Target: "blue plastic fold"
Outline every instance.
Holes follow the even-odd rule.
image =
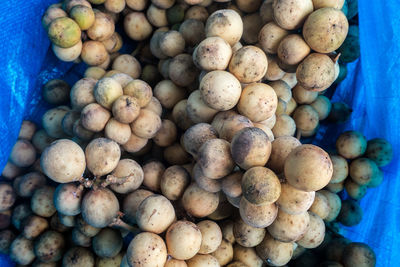
[[[384,182],[380,187],[368,190],[367,194],[360,203],[364,211],[364,217],[360,225],[350,228],[344,228],[345,235],[354,241],[367,242],[377,253],[377,266],[400,266],[400,165],[399,160],[400,134],[400,0],[373,1],[359,0],[359,15],[361,58],[355,62],[348,65],[348,76],[337,89],[333,97],[333,101],[344,101],[355,110],[349,122],[342,125],[328,125],[321,128],[315,139],[315,143],[323,143],[325,148],[333,144],[341,131],[353,129],[363,132],[368,139],[379,137],[387,138],[393,145],[395,157],[390,165],[384,168],[385,174]],[[25,1],[3,1],[0,7],[0,59],[0,171],[4,167],[12,147],[16,140],[22,120],[29,119],[39,123],[44,112],[49,107],[40,98],[42,85],[50,79],[64,78],[72,85],[84,71],[84,64],[76,65],[59,62],[52,53],[45,31],[41,28],[41,16],[48,5],[57,2],[53,0]],[[4,255],[0,255],[0,266],[12,266],[10,261]]]

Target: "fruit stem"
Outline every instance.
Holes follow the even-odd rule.
[[[140,232],[139,228],[135,227],[132,226],[126,223],[120,219],[120,214],[118,217],[114,218],[113,222],[108,225],[110,227],[119,229],[123,229],[129,232],[135,233],[139,233]]]
[[[130,176],[121,177],[117,177],[113,175],[108,175],[107,177],[101,184],[102,187],[106,187],[111,184],[116,184],[120,185],[126,182]]]

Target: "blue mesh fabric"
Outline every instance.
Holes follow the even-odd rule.
[[[374,1],[359,0],[359,15],[361,54],[361,59],[348,65],[348,76],[337,89],[333,97],[333,101],[344,101],[355,110],[349,122],[343,125],[326,125],[321,128],[314,141],[319,144],[323,142],[325,148],[331,146],[342,131],[353,129],[363,132],[368,139],[378,137],[386,138],[392,143],[395,156],[392,163],[384,168],[385,178],[381,187],[369,189],[365,198],[361,202],[364,212],[364,217],[360,225],[350,228],[344,228],[343,233],[352,240],[368,243],[375,251],[378,257],[377,266],[400,266],[400,180],[397,176],[400,171],[399,154],[400,142],[400,75],[400,25],[399,0]],[[57,1],[52,0],[27,1],[8,0],[1,3],[0,8],[1,17],[0,46],[1,63],[0,68],[0,98],[2,103],[0,107],[0,170],[4,167],[11,149],[16,140],[22,119],[29,119],[39,123],[42,115],[48,107],[40,98],[42,85],[50,79],[62,78],[71,84],[78,79],[84,68],[83,64],[75,65],[58,61],[52,53],[46,34],[42,28],[40,20],[47,6]],[[0,254],[0,266],[13,266],[6,256]]]

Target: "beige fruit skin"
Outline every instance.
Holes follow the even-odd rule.
[[[220,266],[218,260],[214,257],[213,256],[208,254],[206,255],[197,254],[192,258],[188,260],[187,259],[187,263],[188,267],[201,267],[205,266],[212,267],[218,267]]]
[[[284,163],[287,157],[293,149],[301,145],[301,142],[297,139],[291,136],[281,136],[283,137],[279,137],[272,141],[271,154],[269,159],[267,163],[267,167],[274,171],[275,173],[279,174],[283,172]]]
[[[264,77],[264,79],[268,80],[269,81],[275,81],[279,80],[284,77],[285,72],[279,67],[278,63],[278,59],[276,55],[269,54],[265,54],[267,55],[268,62],[268,66],[267,71]]]
[[[185,45],[185,41],[182,35],[182,34],[177,31],[169,31],[162,34],[159,41],[159,45],[162,53],[167,56],[169,57],[173,57],[184,52]]]
[[[215,115],[219,112],[218,111],[214,109],[209,107],[202,99],[200,90],[195,90],[188,97],[186,110],[189,118],[195,123],[210,123]]]
[[[313,205],[311,206],[309,210],[317,215],[322,219],[324,219],[328,216],[330,212],[330,208],[329,203],[327,197],[323,194],[319,192],[316,192],[316,193]]]
[[[115,27],[114,22],[111,17],[107,14],[100,12],[95,12],[95,18],[94,22],[91,27],[87,30],[87,35],[88,35],[90,39],[97,41],[103,41],[108,39],[113,35],[115,31]]]
[[[97,41],[85,41],[83,44],[82,48],[81,57],[82,59],[87,65],[92,66],[98,66],[106,62],[109,57],[108,53],[107,53],[106,49],[102,43]]]
[[[303,191],[296,188],[287,183],[282,183],[281,185],[282,191],[281,189],[281,194],[277,202],[279,208],[287,213],[292,214],[299,214],[308,210],[311,206],[314,201],[315,195],[315,191],[307,192]]]
[[[249,225],[244,222],[243,220],[239,219],[234,224],[233,229],[233,233],[235,237],[236,242],[242,246],[247,247],[254,247],[261,243],[266,233],[266,229],[264,228],[256,228]]]
[[[118,82],[111,78],[102,78],[102,79],[98,81],[94,89],[94,95],[97,102],[104,107],[108,109],[111,109],[114,102],[117,98],[123,95],[123,91],[121,86]]]
[[[309,248],[313,248],[317,247],[323,242],[325,235],[325,225],[322,219],[317,215],[309,211],[309,215],[310,221],[308,229],[304,235],[301,239],[297,241],[297,244],[301,245],[302,247]]]
[[[331,110],[332,106],[330,99],[325,96],[321,95],[319,95],[316,100],[310,105],[316,110],[318,114],[319,120],[323,120],[327,118]]]
[[[339,183],[343,181],[347,178],[349,171],[349,167],[347,161],[342,157],[338,155],[330,155],[332,163],[333,163],[333,174],[330,183]]]
[[[220,191],[221,189],[221,180],[223,179],[212,179],[204,175],[200,168],[198,164],[195,164],[193,168],[193,174],[195,182],[197,183],[200,188],[209,192],[215,193]]]
[[[232,110],[220,112],[213,118],[212,125],[218,133],[220,138],[227,140],[229,142],[231,142],[234,135],[240,130],[247,127],[254,127],[253,123],[246,117],[238,114]]]
[[[272,21],[263,26],[260,31],[259,33],[258,40],[261,47],[265,53],[272,54],[276,54],[280,43],[284,38],[286,36],[290,33],[286,30],[282,28],[274,22]]]
[[[284,113],[287,115],[291,115],[293,113],[297,106],[297,104],[293,97],[292,97],[287,104],[286,108],[286,112]]]
[[[70,17],[75,20],[81,29],[82,30],[86,30],[90,28],[93,24],[95,21],[95,15],[92,9],[85,6],[79,5],[77,5],[72,8],[70,12]]]
[[[153,139],[153,140],[158,146],[165,147],[169,146],[173,144],[177,138],[177,129],[175,125],[172,121],[168,120],[162,120],[162,124],[161,127]]]
[[[204,190],[194,183],[186,189],[183,195],[182,200],[183,205],[186,211],[194,216],[199,218],[208,216],[216,210],[218,206],[219,202],[219,197],[217,193],[211,193]]]
[[[121,36],[116,32],[114,32],[114,34],[109,38],[103,41],[102,42],[106,49],[108,53],[114,53],[120,50],[123,44],[123,40]]]
[[[335,66],[333,62],[327,55],[315,53],[312,53],[305,58],[301,64],[297,67],[296,74],[297,79],[299,84],[303,87],[308,90],[317,91],[322,91],[326,89],[334,82],[335,74]]]
[[[104,4],[105,8],[109,11],[113,13],[118,13],[122,12],[125,8],[126,4],[126,1],[124,0],[106,0]]]
[[[261,83],[253,83],[244,87],[237,106],[239,112],[243,115],[247,117],[254,122],[260,122],[265,120],[273,116],[277,108],[278,103],[278,99],[276,94],[272,87],[268,85]]]
[[[287,83],[282,80],[276,80],[278,81],[273,81],[267,84],[270,85],[272,87],[277,95],[277,97],[286,103],[288,103],[292,97],[292,93],[291,88]]]
[[[195,124],[190,120],[186,111],[187,103],[188,102],[187,99],[182,99],[184,100],[179,101],[174,107],[172,111],[172,116],[173,120],[178,127],[184,130],[186,130]]]
[[[336,148],[339,154],[343,157],[347,159],[353,159],[358,157],[364,154],[366,150],[367,146],[367,142],[365,138],[361,133],[354,131],[348,131],[343,133],[342,133],[339,137],[336,142]]]
[[[57,182],[62,183],[70,182],[80,178],[84,171],[86,167],[85,155],[81,147],[72,141],[64,139],[62,139],[55,142],[50,146],[42,153],[41,160],[41,167],[44,172],[48,177]],[[64,168],[60,169],[56,166],[64,166]],[[70,165],[72,161],[74,164]]]
[[[149,139],[154,137],[160,128],[161,128],[162,124],[160,117],[156,114],[150,110],[142,109],[139,114],[135,121],[130,124],[131,125],[132,133],[136,135],[141,138]]]
[[[291,65],[297,65],[310,53],[311,49],[304,40],[301,35],[296,34],[292,34],[287,36],[280,42],[277,53],[279,58],[284,64]]]
[[[119,145],[115,142],[109,139],[105,138],[98,138],[92,140],[86,147],[85,151],[87,167],[88,169],[93,175],[100,176],[107,174],[113,171],[117,165],[120,159],[121,153]]]
[[[167,14],[165,9],[158,8],[158,7],[152,4],[151,4],[147,10],[146,14],[149,21],[153,26],[158,27],[163,27],[168,26]]]
[[[186,87],[191,85],[197,79],[199,70],[196,67],[193,62],[192,55],[183,53],[176,56],[170,61],[168,69],[168,73],[169,77],[173,82],[179,86]],[[182,75],[183,72],[186,75]]]
[[[136,213],[136,221],[141,230],[159,234],[167,230],[176,218],[174,208],[171,203],[167,198],[162,195],[153,195],[149,196],[141,202]]]
[[[105,127],[111,116],[110,112],[97,103],[92,103],[88,105],[82,110],[80,121],[81,125],[87,129],[88,130],[94,132],[98,132],[102,131]]]
[[[54,53],[57,57],[58,58],[63,61],[70,62],[76,60],[81,55],[82,47],[82,43],[80,40],[78,43],[71,47],[67,48],[63,48],[58,46],[54,44],[52,45],[52,49]]]
[[[287,0],[275,0],[273,3],[274,14],[274,18],[278,25],[279,25],[283,28],[288,30],[292,30],[300,28],[303,24],[309,14],[313,12],[313,4],[312,0],[295,1]]]
[[[126,0],[126,5],[130,8],[136,11],[139,11],[144,10],[147,4],[148,0]],[[99,0],[103,2],[106,0]]]
[[[218,134],[214,128],[209,124],[205,123],[199,123],[190,128],[184,133],[182,141],[182,144],[186,151],[191,154],[194,158],[197,158],[198,152],[202,144],[211,139],[214,139],[218,137]]]
[[[75,21],[67,17],[61,17],[53,20],[50,24],[48,30],[48,35],[51,42],[60,47],[64,48],[68,48],[73,46],[78,43],[81,39],[81,30],[78,25]]]
[[[313,145],[307,144],[308,145],[303,145],[296,148],[288,155],[284,167],[285,176],[289,184],[290,184],[298,189],[303,190],[308,192],[320,190],[329,183],[333,173],[333,166],[328,154],[325,151],[318,147]]]
[[[53,20],[57,18],[63,17],[67,17],[68,15],[61,7],[61,5],[55,4],[53,4],[48,7],[42,18],[42,25],[46,31],[48,27]]]
[[[312,49],[320,53],[329,53],[334,51],[340,47],[343,43],[347,35],[349,26],[347,19],[343,12],[341,10],[333,8],[321,8],[312,13],[307,19],[304,24],[303,31],[303,35],[305,40]]]
[[[315,101],[318,96],[318,92],[312,91],[310,91],[303,87],[299,84],[297,84],[292,90],[292,94],[294,99],[297,103],[298,104],[310,104]]]
[[[198,253],[201,254],[209,254],[217,250],[222,241],[222,233],[220,228],[218,224],[213,221],[209,220],[200,221],[197,225],[199,228],[201,232],[202,236],[202,241],[200,249]]]
[[[202,237],[201,232],[197,225],[191,222],[187,221],[178,221],[173,224],[168,229],[165,237],[168,249],[169,254],[176,259],[182,260],[186,260],[191,258],[196,255],[199,250],[200,250]]]
[[[179,260],[172,258],[168,259],[167,260],[167,261],[164,266],[165,267],[187,267],[187,266],[186,262],[182,260]]]
[[[256,247],[257,254],[265,261],[267,261],[275,266],[282,266],[289,262],[291,258],[293,253],[294,245],[292,242],[286,243],[288,242],[282,242],[274,238],[268,233],[265,236],[265,237],[261,243]]]
[[[182,196],[186,188],[190,183],[190,177],[188,172],[182,167],[177,165],[174,165],[166,169],[161,179],[160,185],[161,191],[165,197],[172,201],[177,200]]]
[[[128,247],[127,252],[127,260],[130,266],[153,267],[163,267],[167,259],[167,249],[165,244],[162,238],[155,234],[146,232],[144,232],[137,235],[131,242]]]
[[[230,148],[230,144],[226,140],[220,139],[212,139],[204,143],[200,148],[198,155],[198,162],[204,175],[212,179],[219,179],[229,174],[233,169],[235,165],[231,155]]]
[[[225,70],[229,63],[230,59],[232,55],[232,50],[230,45],[223,39],[219,37],[208,37],[201,42],[195,49],[193,53],[193,60],[196,66],[206,71],[219,70]]]
[[[279,180],[275,173],[269,169],[264,167],[253,167],[245,172],[243,176],[242,183],[243,196],[251,203],[257,205],[262,204],[273,203],[278,200],[281,193],[281,185]]]
[[[232,140],[231,145],[231,153],[234,161],[242,168],[246,170],[252,167],[259,166],[264,166],[267,162],[269,158],[271,151],[271,143],[267,135],[260,129],[254,127],[252,128],[245,128],[240,131],[236,134]]]
[[[342,203],[340,198],[337,194],[330,192],[326,190],[320,190],[319,192],[325,196],[327,198],[329,207],[329,212],[328,216],[324,219],[326,222],[330,222],[336,219],[341,209],[341,205]]]
[[[233,258],[233,248],[231,243],[224,239],[222,239],[222,241],[220,245],[217,250],[211,253],[211,255],[217,259],[220,265],[220,266],[224,266],[231,262]],[[177,266],[175,267],[179,267],[181,266]]]
[[[93,90],[97,81],[96,79],[90,78],[83,78],[75,83],[70,92],[71,105],[73,109],[79,111],[83,109],[87,104],[93,103],[96,101],[94,97]]]
[[[118,200],[111,190],[104,188],[100,188],[102,189],[92,190],[86,193],[83,199],[82,206],[82,216],[87,223],[94,227],[99,228],[103,228],[110,224],[117,216],[119,209],[119,204]]]
[[[134,57],[128,54],[122,54],[114,59],[112,66],[112,70],[116,70],[129,75],[134,79],[138,79],[141,73],[141,66],[138,60]]]
[[[308,105],[302,105],[297,107],[293,113],[293,119],[295,120],[297,129],[306,132],[314,130],[319,124],[319,117],[317,112],[312,106]]]
[[[272,129],[273,135],[274,133],[275,138],[286,136],[292,136],[295,134],[296,128],[296,124],[294,120],[289,116],[285,114],[284,114],[277,116],[276,122],[273,128]]]
[[[241,92],[241,87],[240,83],[235,76],[230,73],[225,71],[220,71],[218,70],[207,73],[203,78],[200,83],[199,89],[203,100],[208,106],[219,111],[223,111],[231,109],[236,105],[239,100]]]
[[[352,180],[360,185],[367,185],[372,179],[379,171],[378,167],[375,163],[375,162],[369,159],[365,158],[358,158],[350,163],[349,169],[349,173]]]
[[[153,95],[152,88],[145,82],[139,79],[135,79],[126,85],[123,89],[123,91],[124,95],[128,95],[136,98],[137,101],[140,107],[143,108],[147,106],[152,100]]]
[[[267,229],[270,235],[276,239],[283,242],[291,242],[296,241],[301,238],[306,231],[309,226],[310,219],[308,214],[309,213],[305,212],[295,215],[288,214],[281,210],[279,210],[278,214],[275,220]]]
[[[159,100],[163,107],[170,109],[174,107],[180,100],[184,99],[186,94],[186,90],[184,88],[177,86],[170,80],[163,80],[158,83],[154,88],[154,96]]]
[[[265,75],[267,71],[268,65],[268,60],[263,50],[255,46],[244,46],[238,50],[234,53],[229,64],[229,71],[242,83],[248,83],[257,82],[261,80]]]
[[[138,12],[133,12],[124,17],[124,27],[125,31],[130,38],[136,41],[141,41],[147,38],[151,35],[153,29],[151,25],[148,21],[144,13]]]
[[[235,265],[232,267],[244,267],[248,266],[261,267],[263,266],[263,261],[257,254],[255,248],[250,248],[244,247],[238,244],[234,244],[234,260],[243,264],[244,265]]]
[[[111,189],[118,193],[123,194],[127,194],[132,192],[139,188],[143,181],[144,174],[142,169],[140,165],[135,161],[131,159],[123,159],[119,161],[119,162],[116,168],[113,170],[112,175],[118,179],[122,179],[127,178],[124,182],[120,184],[112,184]]]
[[[345,1],[343,0],[313,0],[314,9],[316,10],[322,8],[326,7],[330,7],[338,9],[342,9],[343,6]]]
[[[205,27],[206,36],[209,37],[214,36],[218,36],[222,38],[230,44],[231,46],[238,42],[242,36],[243,30],[243,23],[241,18],[239,14],[233,10],[222,9],[224,10],[219,10],[210,15],[210,16],[207,20]]]
[[[267,227],[273,223],[277,216],[278,212],[278,207],[273,203],[263,204],[259,205],[255,205],[246,200],[243,196],[240,201],[239,207],[240,215],[243,221],[248,224],[252,226],[252,227],[263,228]]]
[[[336,183],[330,183],[324,188],[326,189],[333,193],[337,193],[341,192],[344,188],[344,181]]]

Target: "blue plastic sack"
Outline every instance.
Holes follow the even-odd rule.
[[[354,111],[349,122],[339,126],[333,125],[321,128],[316,138],[316,143],[333,144],[341,131],[353,129],[363,132],[368,139],[378,137],[386,138],[392,143],[394,150],[394,158],[392,163],[384,168],[385,174],[384,182],[380,187],[368,190],[366,197],[360,202],[364,212],[364,217],[360,225],[350,228],[344,228],[344,235],[354,241],[365,242],[373,248],[377,255],[377,266],[400,266],[400,180],[397,176],[400,171],[399,155],[400,141],[400,20],[399,0],[375,1],[359,0],[359,17],[361,52],[361,58],[356,62],[348,65],[348,76],[336,90],[333,100],[346,102]],[[41,116],[48,107],[40,98],[42,85],[50,79],[59,78],[65,79],[71,84],[78,79],[84,69],[84,65],[74,65],[57,61],[50,48],[50,44],[40,22],[41,16],[49,5],[57,1],[51,0],[31,1],[25,2],[12,0],[3,2],[0,6],[0,20],[2,28],[0,32],[0,54],[1,58],[0,71],[0,98],[2,102],[0,109],[0,171],[4,167],[11,149],[17,138],[22,119],[30,119],[40,124]],[[14,266],[6,255],[0,255],[0,266]]]

